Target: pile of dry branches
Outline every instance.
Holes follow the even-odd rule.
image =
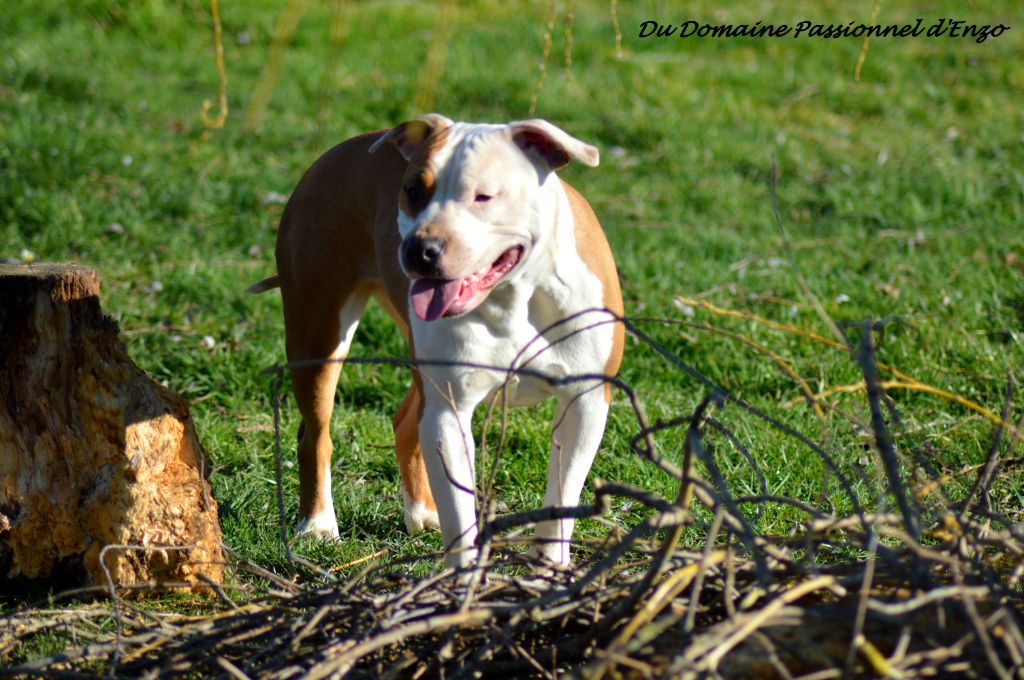
[[[634,405],[640,428],[632,443],[635,452],[678,480],[678,493],[670,499],[630,485],[595,480],[593,505],[495,516],[493,502],[483,501],[478,566],[422,579],[408,576],[409,564],[371,565],[345,579],[290,556],[311,577],[299,584],[238,560],[262,585],[258,591],[212,589],[218,597],[199,615],[156,613],[122,597],[73,609],[28,609],[0,618],[0,659],[38,636],[58,634],[70,642],[64,650],[0,670],[0,676],[73,676],[101,672],[116,676],[215,675],[240,678],[569,676],[578,678],[657,677],[1024,677],[1024,527],[992,507],[987,498],[1003,454],[1014,445],[1019,431],[1006,423],[1010,400],[997,424],[987,460],[968,497],[954,504],[942,495],[940,477],[914,447],[898,451],[890,430],[902,421],[880,383],[872,339],[877,326],[861,325],[859,341],[846,348],[861,368],[871,418],[867,424],[880,464],[878,495],[865,504],[827,449],[717,386],[626,321],[633,334],[707,387],[707,396],[692,414],[648,425],[629,386],[616,382]],[[706,439],[709,430],[729,440],[756,467],[753,457],[715,413],[729,403],[743,409],[815,450],[842,490],[851,511],[842,515],[767,492],[754,496],[734,496]],[[574,570],[539,569],[524,556],[525,530],[535,521],[560,516],[600,518],[613,501],[645,507],[645,519],[627,530],[615,525],[604,540],[584,542]],[[786,536],[759,534],[751,517],[770,504],[788,504],[804,517]],[[660,456],[654,436],[669,428],[683,428],[685,445],[677,463]],[[683,545],[684,531],[699,531],[702,548]]]

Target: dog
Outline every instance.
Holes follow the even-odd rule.
[[[390,129],[356,136],[327,151],[303,176],[283,211],[276,246],[277,275],[252,286],[251,293],[280,287],[285,321],[286,348],[302,423],[299,430],[300,532],[337,538],[338,527],[332,499],[330,421],[338,377],[366,302],[374,297],[401,328],[415,363],[412,384],[393,420],[405,522],[410,532],[440,527],[451,567],[471,564],[476,556],[475,459],[470,417],[477,406],[496,397],[513,406],[533,404],[553,395],[557,400],[544,506],[576,506],[605,428],[612,389],[603,376],[616,376],[623,354],[622,298],[614,260],[602,228],[587,201],[554,173],[572,160],[597,167],[600,152],[550,123],[539,119],[499,125],[461,123],[432,113]],[[568,565],[573,519],[555,519],[538,524],[539,558]]]

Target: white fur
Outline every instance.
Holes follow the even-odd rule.
[[[338,526],[333,506],[329,506],[319,513],[309,518],[300,521],[296,528],[296,532],[301,535],[307,535],[318,538],[329,539],[339,539],[340,537]]]
[[[538,337],[546,327],[584,309],[604,307],[601,283],[581,258],[576,247],[574,225],[565,189],[553,172],[538,185],[539,171],[497,126],[480,126],[458,123],[450,128],[448,141],[433,159],[438,179],[436,194],[426,209],[414,218],[400,213],[399,230],[405,236],[424,224],[441,222],[459,248],[460,268],[469,275],[513,245],[524,246],[523,258],[478,307],[461,316],[426,322],[409,313],[417,359],[453,361],[498,367],[494,370],[456,366],[420,366],[425,404],[419,425],[420,441],[445,543],[454,549],[448,560],[453,565],[467,564],[475,555],[476,521],[474,444],[470,429],[473,409],[502,387],[512,363],[555,377],[577,374],[603,374],[613,346],[613,326],[608,322],[572,336],[572,331],[609,319],[603,313],[593,312]],[[600,380],[555,385],[521,374],[509,402],[522,406],[554,395],[558,405],[544,505],[576,505],[602,436],[608,410]],[[541,554],[559,564],[568,564],[572,521],[541,524],[539,536],[556,541],[541,548]],[[496,195],[485,206],[474,205],[470,197],[477,191]]]
[[[340,539],[340,534],[332,500],[330,471],[328,470],[323,481],[321,493],[328,501],[320,512],[308,518],[301,519],[296,528],[297,534],[329,539]]]
[[[429,509],[422,503],[413,501],[406,490],[403,487],[402,492],[404,511],[404,518],[407,530],[411,534],[415,534],[430,530],[435,530],[440,528],[440,520],[437,512]]]

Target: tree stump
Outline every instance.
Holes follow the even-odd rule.
[[[116,584],[198,582],[205,577],[220,583],[224,572],[217,509],[204,476],[204,458],[185,402],[150,378],[132,362],[119,338],[116,322],[103,316],[99,300],[99,280],[95,270],[75,265],[40,264],[36,265],[0,265],[0,578],[51,578],[62,587],[77,582],[105,585]]]

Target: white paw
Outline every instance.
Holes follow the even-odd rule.
[[[571,559],[569,550],[570,544],[568,541],[556,541],[549,539],[542,543],[531,546],[528,552],[529,557],[536,562],[540,567],[549,568],[565,569],[569,567]]]
[[[296,528],[298,534],[317,538],[338,540],[340,537],[337,521],[332,507],[311,517],[300,520]]]
[[[412,501],[403,488],[402,493],[404,505],[404,517],[407,530],[410,534],[415,534],[430,530],[440,530],[439,516],[436,510],[430,510],[422,503]]]

